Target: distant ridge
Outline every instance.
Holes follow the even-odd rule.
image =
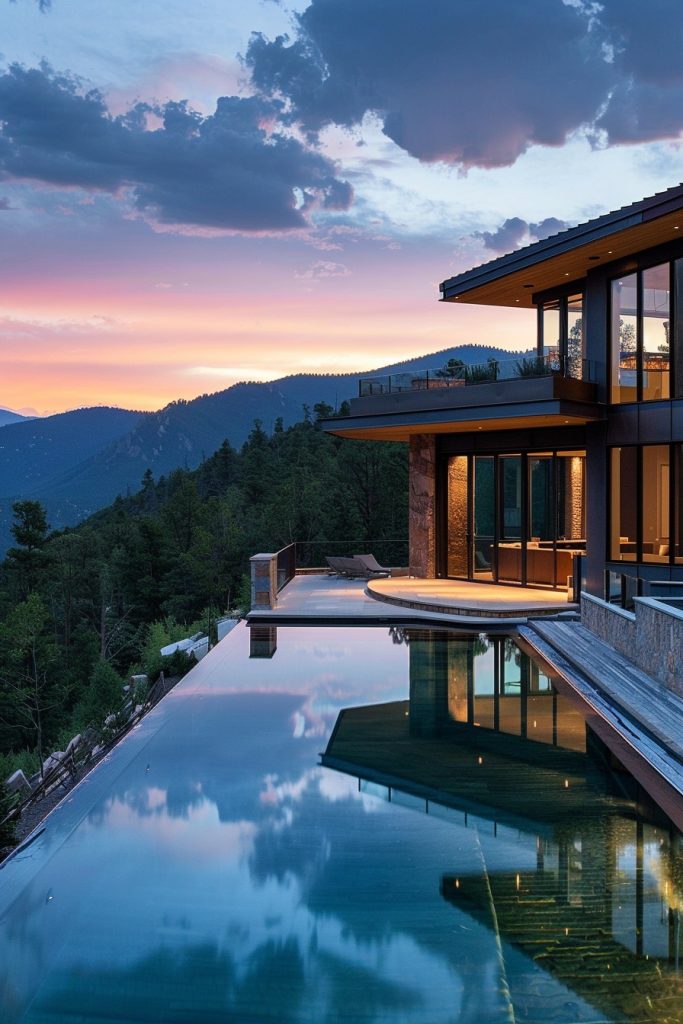
[[[34,418],[16,412],[4,406],[0,406],[0,427],[27,421]]]
[[[227,439],[236,448],[243,444],[257,418],[270,433],[278,417],[287,426],[303,418],[303,408],[323,401],[337,409],[343,400],[356,396],[358,377],[442,366],[451,357],[470,363],[495,359],[513,359],[525,354],[483,345],[464,345],[442,350],[367,371],[339,374],[294,374],[272,382],[240,382],[227,389],[190,400],[176,400],[154,414],[107,408],[82,409],[15,424],[0,433],[0,556],[10,543],[11,503],[19,498],[39,499],[47,508],[49,521],[55,530],[77,523],[121,495],[138,491],[144,472],[149,468],[156,478],[177,468],[195,468]]]

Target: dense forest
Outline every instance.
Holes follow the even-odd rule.
[[[378,556],[400,562],[406,558],[405,545],[389,543],[407,538],[407,455],[404,445],[342,440],[324,433],[317,422],[333,411],[321,402],[298,423],[285,429],[279,420],[269,435],[257,420],[240,452],[226,442],[194,471],[177,470],[157,481],[146,471],[137,494],[118,500],[76,528],[51,533],[43,507],[36,501],[14,503],[13,544],[0,568],[0,782],[19,766],[28,774],[36,772],[49,752],[119,707],[124,680],[133,673],[147,673],[152,680],[164,665],[158,648],[197,630],[209,631],[217,616],[232,609],[248,607],[248,558],[257,551],[276,550],[293,541],[302,542],[298,560],[323,565],[325,556],[373,548]]]

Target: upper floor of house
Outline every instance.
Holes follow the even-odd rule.
[[[536,309],[534,355],[472,368],[453,363],[418,373],[362,378],[347,421],[331,421],[328,429],[351,436],[407,440],[415,432],[449,432],[585,424],[608,417],[610,406],[683,399],[683,184],[549,237],[443,281],[440,287],[441,301],[457,304],[472,303],[499,307]]]

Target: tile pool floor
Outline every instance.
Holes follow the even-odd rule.
[[[677,834],[625,774],[606,771],[607,753],[586,731],[579,708],[556,692],[543,666],[528,661],[509,639],[377,626],[277,627],[268,636],[243,624],[234,629],[61,804],[34,838],[0,869],[0,1018],[3,1024],[109,1022],[411,1022],[671,1022],[683,1019],[679,911],[683,901],[683,854]]]

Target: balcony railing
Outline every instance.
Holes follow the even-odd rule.
[[[484,363],[466,364],[454,359],[440,368],[408,371],[386,375],[361,378],[359,382],[359,397],[365,397],[428,389],[463,387],[500,381],[545,377],[557,375],[585,381],[595,381],[594,361],[572,356],[562,358],[555,354],[533,355],[507,360],[490,359]]]

